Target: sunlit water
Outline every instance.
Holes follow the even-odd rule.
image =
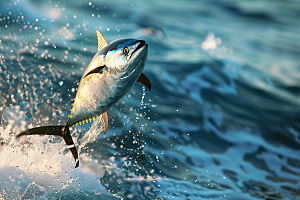
[[[0,135],[0,198],[11,199],[139,199],[300,199],[300,97],[300,4],[295,1],[153,1],[59,1],[1,0],[0,5],[0,112],[1,116]],[[108,41],[120,38],[136,38],[146,40],[149,45],[149,57],[144,72],[153,84],[150,92],[137,82],[129,93],[109,110],[109,129],[105,136],[100,133],[103,129],[100,117],[94,122],[72,128],[72,134],[80,153],[80,168],[74,169],[74,160],[62,139],[48,136],[33,136],[16,140],[14,135],[28,128],[46,125],[65,125],[83,71],[97,50],[95,29],[101,31]]]

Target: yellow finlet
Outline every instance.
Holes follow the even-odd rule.
[[[69,119],[71,117],[74,107],[74,103],[70,104],[72,105],[72,109],[71,107],[70,111],[71,112],[70,115],[68,115]],[[76,98],[72,99],[70,99],[74,101],[75,99]]]
[[[77,121],[76,126],[78,126],[78,122]]]
[[[105,37],[97,30],[94,32],[96,32],[98,43],[98,51],[102,49],[103,47],[108,45],[108,43]]]

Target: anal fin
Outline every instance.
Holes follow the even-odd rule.
[[[138,79],[137,78],[137,82],[139,82],[143,84],[148,87],[149,91],[151,90],[151,84],[150,80],[146,77],[147,76],[142,73]]]
[[[106,134],[108,126],[108,118],[106,110],[105,112],[100,115],[102,116],[104,123],[104,136]]]

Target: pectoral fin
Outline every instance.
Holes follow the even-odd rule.
[[[149,79],[142,73],[138,79],[137,82],[139,82],[143,84],[148,87],[149,91],[151,90],[151,83]]]
[[[105,112],[100,115],[102,116],[104,123],[104,136],[106,134],[108,126],[108,118],[106,110]]]
[[[102,74],[103,70],[106,66],[104,65],[102,66],[96,67],[96,68],[87,73],[84,77],[84,78],[91,74],[98,73]]]
[[[98,51],[103,48],[103,47],[108,45],[108,43],[105,37],[97,30],[95,31],[97,35],[98,45]]]

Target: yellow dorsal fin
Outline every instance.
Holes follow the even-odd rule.
[[[98,51],[97,52],[105,46],[109,45],[108,44],[108,43],[105,37],[97,30],[95,31],[97,35],[98,45]]]

